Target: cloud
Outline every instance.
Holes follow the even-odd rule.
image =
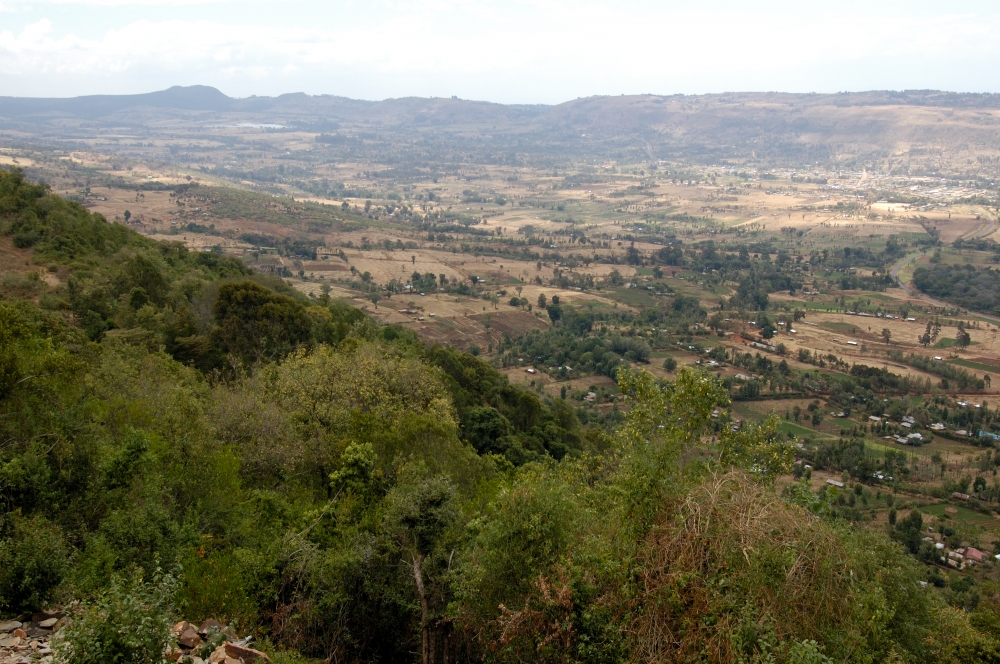
[[[981,67],[984,85],[993,81],[988,62],[994,62],[999,48],[990,37],[1000,26],[998,13],[986,14],[809,10],[800,12],[736,8],[674,10],[665,5],[554,0],[511,2],[456,0],[414,0],[350,7],[322,18],[307,1],[273,22],[208,19],[131,20],[96,34],[77,33],[59,19],[42,18],[16,31],[0,31],[0,75],[7,81],[77,76],[103,80],[144,80],[158,88],[195,76],[206,82],[227,83],[249,92],[255,83],[265,82],[268,92],[289,84],[310,85],[313,92],[351,92],[317,89],[330,80],[351,81],[356,89],[386,96],[495,90],[488,98],[527,100],[598,93],[698,91],[763,88],[828,90],[834,79],[809,81],[810,72],[860,71],[859,80],[888,87],[949,62]],[[125,4],[125,0],[51,0],[58,3]],[[141,0],[148,4],[177,4],[188,0]],[[837,78],[838,90],[852,86]]]

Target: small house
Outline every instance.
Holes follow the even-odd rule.
[[[965,548],[964,554],[967,564],[979,563],[983,562],[985,555],[983,552],[976,548],[972,547]]]

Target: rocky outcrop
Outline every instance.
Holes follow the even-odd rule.
[[[0,621],[0,664],[48,664],[52,661],[51,638],[64,624],[63,614],[61,610],[52,610],[29,615],[20,616],[16,619]]]

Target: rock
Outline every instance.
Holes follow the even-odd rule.
[[[248,647],[241,646],[227,642],[224,646],[227,655],[233,659],[242,660],[243,664],[252,664],[258,660],[265,664],[270,664],[270,660],[268,656],[262,652]]]
[[[0,633],[8,633],[14,630],[22,627],[22,623],[15,620],[0,622]]]
[[[207,636],[210,630],[214,629],[218,631],[222,631],[222,626],[217,620],[210,618],[204,621],[201,625],[197,631],[203,637]]]
[[[22,639],[26,639],[27,637],[27,633],[23,630],[19,628],[17,629],[16,629],[12,632],[13,636],[18,637]]]
[[[62,618],[64,614],[61,610],[49,610],[33,614],[31,618],[31,622],[39,623],[46,620],[53,618],[57,619]]]
[[[202,639],[192,625],[188,624],[186,628],[181,633],[177,635],[177,640],[180,645],[187,648],[193,648],[202,643]]]
[[[17,636],[8,636],[4,638],[0,638],[0,648],[13,648],[21,644],[21,639]]]
[[[179,635],[188,628],[192,627],[190,623],[186,621],[181,621],[174,625],[171,631],[175,636]]]
[[[227,657],[225,645],[221,645],[213,651],[210,656],[208,660],[209,664],[218,664],[223,661]]]

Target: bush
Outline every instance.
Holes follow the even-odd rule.
[[[110,587],[84,606],[65,629],[61,638],[56,645],[58,661],[68,664],[105,664],[118,662],[133,664],[160,664],[164,658],[163,653],[171,644],[171,626],[174,621],[172,601],[177,585],[174,577],[157,571],[152,580],[146,584],[138,572],[113,577]]]
[[[60,584],[67,569],[68,555],[60,529],[40,516],[28,519],[15,514],[8,529],[10,533],[0,541],[0,609],[9,613],[31,612],[41,609],[56,587]]]
[[[31,231],[16,233],[13,238],[13,241],[16,247],[21,248],[28,248],[36,244],[40,239],[40,235],[35,231],[31,230]]]

